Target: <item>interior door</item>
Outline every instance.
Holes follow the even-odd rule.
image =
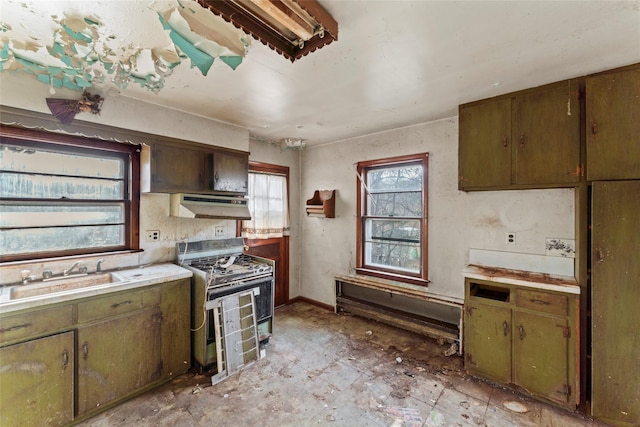
[[[245,237],[245,245],[249,247],[244,251],[249,254],[266,258],[271,259],[275,261],[275,278],[274,301],[275,307],[287,304],[289,301],[289,236],[285,235],[281,237],[253,238],[251,236]],[[284,166],[253,162],[249,162],[249,173],[272,175],[277,175],[281,178],[286,176],[286,191],[281,191],[281,193],[288,193],[289,173],[289,168]],[[281,199],[275,198],[267,191],[262,191],[266,194],[258,194],[256,189],[250,185],[249,192],[249,198],[263,199],[261,200],[269,199],[269,205],[276,203],[283,204]],[[243,221],[237,221],[237,236],[243,236],[242,229]],[[288,202],[284,208],[288,211]],[[286,194],[285,200],[288,201],[288,194]]]

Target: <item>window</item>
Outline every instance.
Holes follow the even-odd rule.
[[[428,153],[423,154],[362,162],[357,164],[358,178],[358,210],[359,214],[357,226],[357,273],[427,286],[427,197]]]
[[[138,180],[132,180],[131,176],[139,176],[139,157],[138,146],[9,128],[3,128],[0,149],[0,260],[6,261],[91,253],[138,248],[138,223],[139,187]]]

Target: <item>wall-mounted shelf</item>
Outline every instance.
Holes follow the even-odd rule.
[[[335,218],[335,190],[315,190],[313,198],[306,200],[306,212],[308,216],[319,216],[329,218]]]

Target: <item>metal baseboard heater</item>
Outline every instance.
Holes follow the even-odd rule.
[[[244,220],[252,219],[248,207],[248,198],[241,196],[204,195],[180,193],[170,194],[170,215],[175,217],[194,218],[229,219]]]

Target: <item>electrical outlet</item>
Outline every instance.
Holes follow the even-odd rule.
[[[149,242],[155,241],[159,241],[160,237],[160,231],[158,230],[147,230],[146,233],[146,240]]]
[[[225,227],[223,226],[215,226],[215,237],[224,237],[225,235]]]
[[[506,244],[509,245],[516,245],[516,233],[514,232],[507,232],[506,235]]]

